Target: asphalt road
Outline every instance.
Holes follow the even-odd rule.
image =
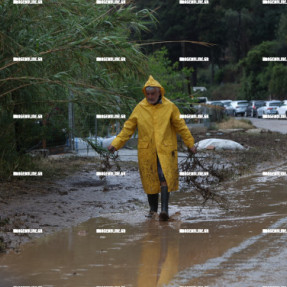
[[[243,117],[241,118],[247,119],[251,121],[253,125],[259,128],[262,128],[277,132],[279,132],[283,134],[287,134],[287,120],[283,119],[265,119],[259,118],[261,119],[248,117],[247,118]]]

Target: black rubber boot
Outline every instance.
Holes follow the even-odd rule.
[[[148,194],[147,197],[148,195],[148,200],[150,208],[149,215],[148,213],[147,217],[152,217],[156,212],[157,214],[158,208],[158,202],[159,194]]]
[[[159,220],[163,221],[167,221],[169,219],[168,210],[168,206],[169,196],[168,187],[166,186],[161,186],[161,212],[159,216]]]

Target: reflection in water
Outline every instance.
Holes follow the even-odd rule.
[[[218,216],[212,209],[209,214],[199,215],[193,212],[194,203],[188,193],[180,193],[176,195],[178,202],[184,202],[179,218],[173,217],[174,221],[166,222],[160,222],[156,220],[148,220],[137,210],[131,212],[120,220],[115,214],[113,218],[100,218],[92,219],[76,227],[44,237],[24,246],[20,254],[12,253],[0,256],[0,287],[15,286],[74,287],[109,286],[142,287],[156,287],[188,285],[203,285],[216,286],[217,282],[222,282],[218,286],[225,286],[224,282],[229,282],[228,286],[237,286],[234,282],[238,280],[236,270],[240,268],[249,274],[256,271],[254,265],[245,263],[260,258],[267,258],[272,256],[271,248],[277,248],[284,240],[284,235],[279,237],[276,246],[272,245],[274,235],[262,236],[262,230],[277,222],[286,224],[286,200],[285,183],[282,178],[271,185],[256,179],[251,178],[238,182],[238,188],[233,187],[228,189],[230,201],[237,202],[235,209]],[[96,228],[121,228],[126,229],[126,234],[96,234]],[[180,228],[209,229],[209,234],[182,234],[178,232]],[[242,286],[257,286],[259,275],[248,278],[248,285],[241,281]],[[264,257],[257,255],[265,249]],[[137,219],[137,224],[132,220]]]
[[[69,287],[88,286],[137,286],[142,287],[147,286],[152,287],[169,286],[169,282],[179,274],[194,265],[200,266],[211,258],[220,258],[229,250],[239,245],[242,241],[260,233],[261,229],[270,224],[273,217],[267,217],[258,223],[251,220],[234,222],[230,221],[221,222],[210,222],[202,223],[160,222],[153,220],[144,222],[136,227],[125,225],[114,225],[114,221],[103,219],[92,219],[74,228],[47,237],[25,246],[20,254],[10,254],[0,257],[0,266],[8,266],[8,268],[0,268],[0,286],[24,285]],[[178,232],[179,228],[209,228],[210,234],[182,234]],[[96,233],[96,228],[126,228],[126,234],[107,234],[103,235]],[[197,272],[188,272],[188,278],[193,278],[191,283],[201,285],[196,276]]]
[[[158,229],[158,232],[154,233],[150,233],[140,242],[141,253],[137,286],[140,287],[150,286],[153,287],[160,287],[170,282],[173,277],[178,271],[178,253],[179,249],[178,242],[178,238],[175,234],[175,230],[171,228],[167,225],[162,228]]]
[[[178,233],[174,223],[160,222],[153,220],[147,220],[137,227],[126,226],[107,219],[92,219],[74,228],[66,230],[38,240],[23,247],[22,251],[18,254],[11,253],[0,257],[0,285],[2,287],[18,285],[23,286],[59,286],[63,287],[86,286],[148,286],[153,287],[166,285],[178,271]],[[96,228],[126,228],[126,234],[96,234]],[[9,268],[1,268],[5,265]]]

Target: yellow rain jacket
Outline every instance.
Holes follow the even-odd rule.
[[[179,110],[174,103],[164,97],[165,91],[163,87],[155,80],[150,76],[148,80],[144,85],[143,90],[145,97],[134,109],[128,120],[124,124],[123,128],[111,144],[117,150],[123,147],[126,142],[133,134],[138,127],[138,157],[139,169],[142,183],[145,193],[150,194],[155,194],[160,192],[160,183],[157,171],[157,154],[168,186],[168,192],[178,190],[178,170],[177,147],[177,133],[181,136],[186,146],[190,148],[194,146],[194,139],[186,125],[184,119],[181,119]],[[151,104],[147,101],[145,89],[148,86],[159,87],[161,90],[162,102],[155,105]]]

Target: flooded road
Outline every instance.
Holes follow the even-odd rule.
[[[126,208],[103,213],[78,225],[35,240],[22,246],[21,251],[17,254],[13,252],[0,256],[0,286],[41,286],[46,287],[127,286],[151,287],[166,286],[272,286],[287,286],[287,233],[273,234],[262,233],[262,229],[287,229],[287,202],[286,177],[266,177],[259,175],[246,177],[222,187],[222,194],[231,201],[229,211],[219,210],[216,205],[210,204],[202,209],[198,200],[190,192],[181,190],[170,195],[170,208],[171,220],[167,222],[160,222],[156,219],[146,219],[147,204],[139,200],[135,208]],[[180,229],[208,229],[210,233],[180,233]],[[126,233],[97,233],[97,229],[123,229]],[[285,166],[278,170],[287,171]]]

